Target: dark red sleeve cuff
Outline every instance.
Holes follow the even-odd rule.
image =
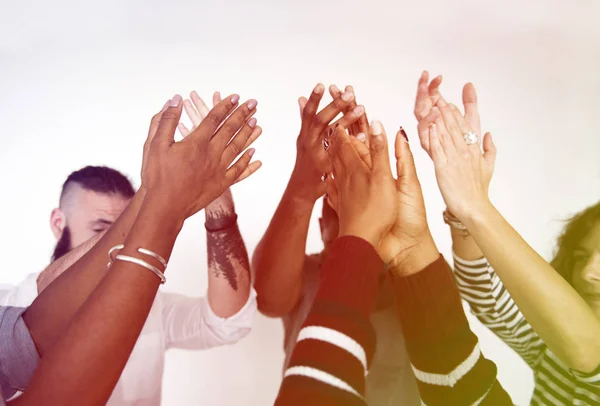
[[[384,264],[374,247],[366,241],[360,238],[352,236],[344,236],[335,240],[322,270],[321,283],[317,299],[335,301],[345,305],[365,317],[369,317],[373,309],[378,291],[378,277],[383,270]]]
[[[452,272],[441,254],[437,260],[418,273],[405,277],[394,277],[394,287],[396,294],[399,314],[409,354],[414,364],[426,365],[437,364],[441,361],[450,365],[458,365],[463,358],[472,350],[477,342],[477,338],[471,331],[463,309],[461,299]]]

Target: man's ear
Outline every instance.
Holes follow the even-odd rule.
[[[63,231],[66,225],[66,217],[60,208],[56,208],[52,210],[50,218],[50,224],[52,232],[55,237],[57,241],[61,238]]]

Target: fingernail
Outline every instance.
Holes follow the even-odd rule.
[[[341,93],[341,92],[337,86],[335,85],[331,85],[332,90],[336,93]]]
[[[354,114],[359,116],[363,114],[364,114],[365,109],[364,108],[362,105],[358,105],[360,106],[356,106],[353,111]]]
[[[334,131],[337,130],[338,126],[339,128],[339,122],[337,122],[336,124],[335,122],[334,128],[333,126]]]
[[[406,142],[408,143],[409,141],[408,137],[405,131],[401,125],[400,127],[400,131],[405,141]]]
[[[247,105],[250,110],[253,110],[257,105],[257,101],[253,99],[249,100]]]
[[[249,149],[248,153],[249,157],[252,157],[254,155],[255,151],[255,150],[256,149],[252,148],[250,149]]]
[[[191,90],[190,96],[193,96],[198,97],[198,95],[196,91],[194,89],[192,92]]]
[[[221,97],[221,95],[219,91],[215,91],[214,94],[216,96],[220,99]]]
[[[353,93],[350,91],[346,91],[341,95],[342,100],[347,102],[352,100],[353,96]]]
[[[327,173],[323,173],[321,177],[321,181],[324,182],[327,180]]]
[[[327,133],[327,138],[330,138],[332,136],[333,132],[334,131],[332,127],[329,127]]]
[[[450,109],[455,110],[457,109],[455,105],[451,104],[449,104]]]
[[[236,104],[237,104],[240,98],[240,96],[236,94],[234,94],[231,98],[231,103]]]
[[[381,122],[377,120],[373,120],[371,124],[371,126],[372,134],[376,136],[379,135],[383,134],[383,127]]]
[[[359,141],[364,142],[366,139],[366,134],[362,132],[361,132],[356,136]]]
[[[315,87],[313,91],[315,94],[319,94],[323,93],[324,89],[324,86],[320,83],[318,83]]]
[[[252,128],[254,128],[257,122],[256,118],[253,117],[248,120],[248,126]]]
[[[172,100],[171,98],[170,104],[169,102],[170,107],[178,107],[182,99],[180,95],[176,94],[173,98]]]
[[[322,144],[325,151],[327,151],[329,147],[329,142],[325,137],[322,141]]]

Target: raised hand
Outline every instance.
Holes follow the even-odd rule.
[[[192,130],[188,129],[182,122],[178,123],[178,128],[181,134],[184,138],[188,135],[200,125],[202,121],[208,114],[210,110],[195,90],[190,93],[190,99],[184,99],[184,108],[192,124]],[[248,124],[254,129],[242,149],[243,151],[250,146],[262,134],[262,128],[256,125],[256,120],[254,117],[249,120]],[[237,183],[245,179],[257,171],[262,165],[261,161],[255,161],[250,163],[248,167],[243,172],[234,183]],[[221,100],[220,92],[216,91],[213,95],[213,109]]]
[[[422,269],[429,263],[420,263],[424,261],[433,260],[439,255],[428,226],[422,190],[417,175],[413,157],[404,133],[402,129],[396,134],[395,145],[395,151],[397,175],[394,198],[397,202],[398,208],[394,223],[388,232],[381,241],[379,248],[379,252],[382,259],[394,273],[405,276]],[[357,153],[366,165],[371,167],[372,157],[369,149],[364,143],[350,139]],[[332,207],[336,207],[338,198],[335,188],[331,187],[328,194]],[[414,253],[418,250],[427,250],[429,255],[417,255],[420,262],[415,264],[416,259]],[[383,132],[381,126],[374,124],[374,131]]]
[[[465,135],[475,130],[460,112],[457,107],[440,99],[437,104],[441,114],[431,126],[429,139],[432,159],[434,163],[436,176],[441,193],[448,208],[459,220],[465,224],[474,216],[491,206],[488,195],[489,184],[492,176],[495,162],[496,150],[489,133],[484,137],[482,155],[479,134],[472,140]]]
[[[332,164],[333,176],[329,176],[326,182],[328,194],[332,197],[332,201],[339,218],[339,236],[352,235],[363,238],[372,244],[378,251],[382,240],[394,223],[398,208],[395,196],[395,183],[391,171],[388,154],[387,139],[381,123],[375,121],[371,127],[372,141],[369,151],[372,167],[368,166],[356,150],[350,137],[344,129],[339,127],[334,131],[331,148],[327,151]]]
[[[345,110],[354,99],[354,93],[348,89],[327,106],[317,113],[318,107],[324,93],[324,88],[323,84],[317,84],[310,97],[306,99],[302,97],[298,100],[301,112],[302,122],[300,133],[297,139],[297,153],[295,166],[289,183],[296,195],[312,204],[325,193],[325,184],[321,179],[324,173],[331,173],[331,167],[324,148],[329,146],[330,140],[328,136],[332,131],[327,131],[330,127],[331,122],[337,117],[339,113]],[[338,126],[344,128],[354,123],[364,112],[363,106],[356,106],[351,114],[347,114],[338,122]]]
[[[168,198],[173,211],[181,215],[184,219],[194,214],[223,193],[248,167],[254,150],[250,149],[231,165],[243,149],[254,130],[254,123],[252,117],[256,110],[256,100],[250,100],[239,107],[239,95],[229,96],[219,103],[207,115],[197,128],[181,141],[175,143],[174,134],[179,122],[183,104],[180,96],[176,94],[162,114],[154,135],[150,137],[144,169],[142,183],[147,191],[147,198]]]

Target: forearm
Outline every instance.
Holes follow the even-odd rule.
[[[483,253],[473,238],[470,234],[463,234],[460,230],[450,227],[452,242],[453,252],[459,257],[469,261],[479,259],[483,257]]]
[[[292,187],[288,185],[280,203],[262,239],[255,250],[252,263],[254,269],[255,285],[258,295],[258,302],[259,310],[269,316],[282,316],[290,312],[296,304],[302,288],[303,274],[303,266],[305,258],[306,243],[312,210],[315,202],[307,201],[297,196]]]
[[[445,261],[439,254],[421,250],[414,254],[423,257],[422,263],[429,263],[426,267],[403,278],[397,273],[393,273],[394,286],[398,305],[398,312],[405,336],[407,348],[423,401],[429,405],[464,404],[474,404],[485,398],[484,404],[508,405],[513,403],[497,381],[495,365],[481,355],[477,338],[469,327],[451,271]]]
[[[364,405],[365,377],[375,352],[375,333],[369,321],[369,316],[374,306],[378,288],[378,277],[383,267],[383,263],[374,248],[364,240],[351,236],[345,236],[335,241],[328,258],[323,266],[322,279],[314,304],[301,330],[275,404],[285,406],[312,404],[343,405]]]
[[[156,275],[139,265],[117,260],[74,317],[66,331],[43,359],[29,387],[17,404],[105,404],[116,384],[151,309],[160,281]],[[146,248],[168,260],[175,240],[182,224],[177,217],[169,217],[168,205],[146,202],[125,242],[125,248],[119,253],[140,258],[137,248]],[[148,256],[141,256],[145,261],[163,269],[156,260]],[[164,213],[157,222],[156,212]]]
[[[600,334],[600,322],[579,294],[540,256],[531,248],[499,213],[496,209],[490,206],[486,211],[467,220],[465,224],[485,256],[528,321],[551,350],[555,353],[570,367],[584,372],[593,371],[600,363],[600,343],[597,339]]]
[[[106,273],[108,260],[107,253],[110,248],[123,242],[136,218],[140,209],[145,194],[144,190],[139,190],[133,198],[125,210],[97,243],[84,255],[42,292],[23,316],[33,338],[41,357],[49,349],[57,338],[66,328],[74,315],[96,287]]]
[[[223,318],[229,317],[237,313],[248,301],[251,285],[250,267],[248,254],[236,220],[236,215],[232,205],[232,210],[226,210],[208,207],[205,211],[206,218],[208,262],[209,277],[208,282],[208,300],[211,308],[216,315]]]

